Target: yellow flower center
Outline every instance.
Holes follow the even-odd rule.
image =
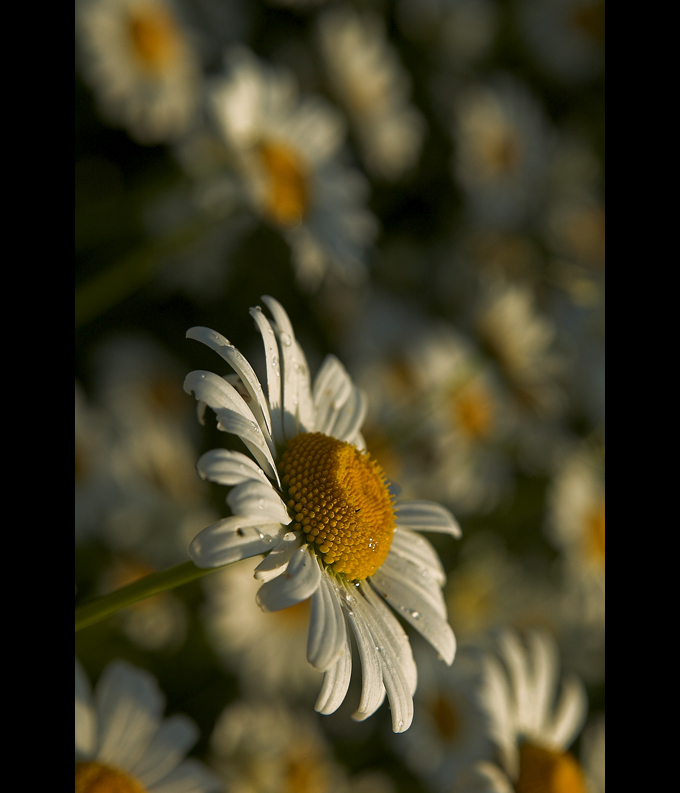
[[[382,469],[370,456],[350,444],[319,433],[300,434],[290,441],[281,461],[282,482],[289,495],[288,506],[294,516],[293,528],[304,532],[308,543],[313,546],[325,564],[349,580],[362,580],[371,575],[382,565],[390,549],[395,525],[395,510]]]
[[[167,9],[159,5],[155,5],[134,11],[129,22],[129,28],[133,49],[143,68],[154,74],[159,74],[171,63],[175,60],[181,48],[181,36],[176,22]]]
[[[146,789],[134,778],[121,771],[97,762],[75,762],[75,793],[146,793]]]
[[[520,746],[520,771],[518,780],[515,786],[516,793],[587,793],[587,787],[580,766],[573,756],[567,752],[563,753],[551,750],[530,742],[526,742]]]
[[[603,498],[587,516],[586,521],[586,530],[587,534],[588,550],[590,557],[603,567],[605,566],[605,502]]]
[[[273,142],[262,142],[258,149],[259,158],[268,179],[267,190],[265,198],[265,210],[273,221],[282,226],[291,226],[299,223],[308,210],[310,195],[308,172],[300,157],[286,145]]]
[[[487,390],[480,384],[468,384],[456,393],[454,399],[454,406],[455,418],[463,433],[472,440],[481,440],[489,434],[493,421],[494,404],[491,397]]]

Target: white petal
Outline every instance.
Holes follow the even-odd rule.
[[[99,761],[125,769],[133,767],[143,755],[160,724],[164,705],[164,698],[154,678],[148,673],[135,668],[123,661],[114,661],[108,665],[99,681],[95,694],[99,727],[100,742],[97,757]]]
[[[411,587],[421,593],[435,611],[441,618],[446,619],[447,615],[446,604],[444,600],[440,583],[434,578],[429,570],[417,566],[397,554],[392,553],[392,548],[380,569],[393,578],[407,583]]]
[[[265,295],[262,299],[270,310],[276,322],[276,328],[283,369],[283,387],[282,394],[284,435],[289,439],[303,431],[311,431],[308,427],[301,426],[301,416],[300,411],[302,406],[307,422],[314,418],[308,414],[311,403],[309,376],[309,372],[305,357],[295,337],[294,331],[287,314],[279,302],[273,298]]]
[[[313,666],[321,671],[326,672],[336,664],[345,647],[346,627],[339,596],[337,592],[333,581],[322,571],[319,588],[312,595],[307,647],[307,659]]]
[[[298,533],[288,531],[283,537],[279,544],[269,553],[255,569],[254,576],[257,579],[265,582],[277,577],[286,570],[293,553],[301,545],[302,541]]]
[[[443,533],[447,533],[457,538],[461,537],[462,533],[458,524],[452,514],[444,507],[436,503],[427,501],[404,501],[396,503],[397,513],[396,518],[397,526],[415,531],[423,531]]]
[[[278,344],[275,333],[269,321],[259,306],[249,310],[262,336],[265,350],[268,392],[273,434],[279,443],[283,443],[285,439],[283,428],[282,388],[281,371],[281,364]]]
[[[532,662],[533,680],[532,684],[534,712],[532,718],[531,728],[539,733],[550,726],[551,722],[553,700],[556,689],[556,683],[558,667],[558,651],[556,643],[549,634],[532,630],[527,637],[529,652]]]
[[[223,485],[230,486],[236,485],[249,480],[268,482],[266,476],[256,463],[240,452],[223,449],[215,449],[202,454],[197,463],[197,469],[201,478]]]
[[[274,459],[258,424],[253,421],[249,421],[243,416],[233,411],[225,409],[217,410],[218,427],[226,432],[238,435],[255,458],[267,476],[280,483],[279,477],[275,465]]]
[[[581,681],[576,676],[571,676],[564,681],[559,702],[557,706],[552,726],[545,738],[550,741],[557,748],[565,750],[572,744],[582,727],[588,712],[588,703],[586,691]]]
[[[278,611],[301,602],[311,596],[319,586],[321,576],[321,572],[315,556],[304,546],[295,551],[285,571],[278,577],[263,584],[260,588],[257,595],[257,601],[263,611]]]
[[[344,700],[350,684],[352,664],[351,657],[351,648],[347,626],[345,624],[345,638],[342,652],[336,664],[324,674],[323,684],[315,705],[315,710],[326,715],[335,712]]]
[[[348,441],[356,435],[363,425],[368,409],[368,401],[364,393],[358,388],[353,386],[350,397],[337,415],[329,434],[339,440]]]
[[[498,659],[490,655],[485,655],[480,662],[482,669],[482,684],[480,688],[480,700],[489,720],[489,737],[498,747],[503,766],[513,778],[517,775],[519,768],[519,758],[516,740],[517,731],[515,721],[515,706],[514,699],[509,689],[507,673]]]
[[[505,772],[499,767],[489,761],[481,761],[468,769],[460,776],[458,782],[454,788],[455,793],[514,793],[514,787]]]
[[[338,359],[332,355],[328,355],[323,362],[315,380],[313,394],[316,413],[316,430],[325,434],[329,434],[338,412],[348,400],[352,392],[352,383],[351,379]]]
[[[268,407],[258,378],[248,361],[225,337],[213,330],[202,327],[195,327],[187,330],[186,337],[202,342],[218,353],[234,370],[238,375],[252,398],[251,409],[261,427],[271,434],[272,428]]]
[[[175,715],[163,721],[144,755],[134,767],[128,769],[138,780],[147,789],[163,778],[179,765],[199,737],[199,731],[195,724],[184,715]]]
[[[511,689],[515,695],[515,718],[518,729],[525,730],[532,727],[531,716],[533,709],[531,702],[531,691],[529,683],[529,673],[527,667],[528,662],[526,652],[517,634],[509,630],[502,633],[499,640],[502,657],[509,671],[511,683]]]
[[[90,685],[86,675],[80,664],[76,658],[75,663],[75,750],[76,760],[87,759],[94,755],[96,748],[96,736],[97,730],[95,713],[92,705]]]
[[[191,542],[188,552],[191,559],[200,568],[217,567],[271,551],[285,531],[285,527],[278,524],[266,523],[264,516],[262,525],[257,523],[257,516],[233,516],[219,521],[203,529]]]
[[[368,584],[362,583],[361,590],[366,602],[361,605],[361,599],[357,597],[357,603],[363,612],[368,627],[381,654],[381,661],[383,672],[383,680],[389,701],[392,715],[393,732],[402,732],[409,728],[413,717],[413,696],[417,682],[417,673],[408,638],[394,616],[381,599]]]
[[[404,580],[392,576],[384,564],[371,578],[370,582],[392,607],[417,630],[438,652],[448,665],[452,663],[455,655],[456,643],[453,631],[447,621],[438,612],[429,599],[408,580]]]
[[[407,529],[397,527],[394,531],[392,543],[388,557],[395,555],[415,565],[421,569],[426,570],[439,585],[443,586],[446,580],[445,573],[440,560],[435,550],[429,541],[420,535]]]
[[[234,515],[259,516],[264,516],[269,522],[287,525],[291,520],[286,507],[281,498],[269,482],[249,480],[233,488],[228,495],[226,500]],[[258,519],[258,523],[263,522]]]

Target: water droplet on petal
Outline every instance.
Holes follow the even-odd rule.
[[[294,532],[290,531],[289,531],[284,535],[283,540],[287,542],[291,542],[295,540],[296,536]]]
[[[290,335],[283,331],[280,335],[280,341],[283,346],[290,346],[292,342]]]
[[[410,611],[411,617],[416,620],[420,618],[420,614],[419,612],[414,610],[415,611]]]

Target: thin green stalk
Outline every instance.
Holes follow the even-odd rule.
[[[186,562],[167,570],[153,573],[114,592],[88,601],[75,609],[75,632],[94,624],[124,608],[147,598],[191,582],[220,568],[210,568],[204,569],[196,567],[192,562]]]

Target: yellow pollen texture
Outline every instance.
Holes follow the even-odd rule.
[[[75,793],[146,793],[146,789],[133,778],[123,772],[100,763],[94,762],[75,762]]]
[[[366,579],[382,565],[390,549],[395,525],[395,510],[382,469],[370,456],[350,444],[319,433],[300,434],[290,441],[280,464],[282,483],[288,494],[287,506],[294,517],[293,529],[303,531],[309,544],[313,546],[325,564],[351,581]]]
[[[298,224],[307,212],[309,201],[309,182],[306,168],[298,155],[287,146],[273,142],[262,142],[258,148],[260,159],[268,178],[267,192],[265,198],[266,211],[275,222],[282,226],[289,226]]]
[[[587,787],[579,764],[571,754],[551,750],[532,743],[526,742],[520,746],[520,769],[519,778],[515,786],[516,793],[587,793]]]
[[[146,9],[135,12],[130,19],[130,34],[134,51],[142,65],[147,71],[158,74],[174,60],[178,54],[181,47],[179,32],[176,23],[169,13],[160,6],[152,6]]]
[[[472,440],[481,440],[489,434],[493,423],[494,415],[494,405],[490,393],[480,384],[468,384],[455,394],[455,412],[458,423],[464,434]]]

